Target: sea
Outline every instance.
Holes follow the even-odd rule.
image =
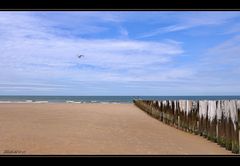
[[[240,100],[240,96],[0,96],[0,103],[104,103],[132,103],[134,99],[155,100],[207,100]]]

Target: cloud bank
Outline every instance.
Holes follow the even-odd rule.
[[[145,13],[129,12],[125,13],[117,12],[0,12],[0,69],[0,93],[4,95],[11,94],[76,95],[181,95],[232,94],[240,93],[240,88],[237,83],[240,70],[239,65],[240,59],[238,55],[239,49],[239,31],[226,27],[228,23],[240,16],[238,12],[227,14],[218,13],[212,14],[207,12],[203,14],[191,13],[176,14],[170,12],[170,22],[166,17],[169,13]],[[187,39],[181,31],[204,26],[223,27],[229,29],[229,33],[224,34],[216,41],[203,49],[196,50],[196,55],[191,52],[192,41]],[[166,33],[178,32],[182,40],[178,40],[172,35],[166,36]],[[147,38],[163,34],[162,38]],[[84,58],[78,59],[77,54],[84,54]],[[141,13],[143,22],[137,19]],[[156,30],[156,24],[162,24],[160,28]],[[143,28],[154,29],[148,32]],[[156,16],[164,20],[159,22]],[[199,40],[199,43],[206,42],[205,40]],[[229,39],[225,37],[231,35]],[[203,54],[199,55],[200,50]]]

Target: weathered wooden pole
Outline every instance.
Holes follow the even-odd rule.
[[[157,119],[159,118],[159,112],[157,108],[157,101],[153,100],[152,103],[152,116]]]
[[[169,100],[166,101],[165,110],[165,120],[166,118],[165,123],[169,125]]]
[[[187,113],[188,109],[187,111],[188,107],[187,109],[188,105],[188,100],[184,100],[184,105],[185,105],[183,110],[184,112],[184,131],[186,131],[187,133],[188,129],[188,124],[187,117]]]
[[[158,105],[158,101],[156,99],[155,104],[155,108],[157,113],[156,117],[159,121],[160,115],[160,110]]]
[[[146,108],[149,115],[151,115],[151,111],[150,102],[152,102],[148,100],[147,103]]]
[[[217,143],[222,146],[226,144],[224,142],[226,141],[222,141],[225,139],[223,133],[223,129],[224,131],[223,126],[224,128],[223,121],[223,112],[222,105],[223,101],[218,100],[217,103],[217,122],[216,131],[217,139]]]
[[[186,112],[187,102],[185,99],[183,102],[184,107],[183,110],[183,127],[184,131],[187,131],[187,123]]]
[[[172,101],[168,100],[168,107],[167,111],[168,115],[167,113],[168,116],[167,117],[168,121],[168,125],[172,126],[171,125],[171,112],[172,110],[171,109],[172,105],[171,107],[171,102]]]
[[[147,106],[147,111],[149,115],[152,115],[151,112],[152,111],[150,106],[151,102],[151,101],[148,100],[147,103],[146,108]]]
[[[190,104],[189,117],[188,115],[189,119],[188,118],[189,123],[189,130],[192,134],[194,131],[193,127],[194,129],[193,117],[193,102],[191,99]]]
[[[180,129],[183,130],[184,130],[184,116],[185,102],[184,100],[179,100],[179,117]]]
[[[165,99],[162,103],[163,107],[162,106],[163,110],[162,108],[163,112],[163,123],[166,123],[166,109],[167,101]]]
[[[217,115],[216,116],[217,112],[217,108],[216,101],[208,101],[208,139],[214,142],[216,142],[217,138],[216,137],[216,127],[217,119],[216,121]]]
[[[230,116],[231,122],[230,120],[231,134],[232,134],[231,137],[232,148],[231,148],[233,153],[239,153],[239,140],[238,125],[238,121],[237,106],[237,102],[235,100],[231,100],[230,103]]]
[[[161,101],[145,100],[133,100],[134,104],[147,113],[153,117],[160,120],[169,125],[174,126],[185,131],[190,131],[208,138],[210,140],[215,141],[222,146],[234,153],[239,153],[239,140],[240,100],[226,100],[210,101],[202,100],[204,101],[181,100],[177,101],[165,100]]]
[[[152,117],[153,116],[152,111],[152,101],[149,101],[148,103],[149,113]]]
[[[222,123],[222,136],[223,140],[222,138],[223,143],[223,147],[227,146],[226,145],[226,122],[227,124],[225,113],[226,115],[225,111],[226,113],[225,108],[226,110],[225,105],[225,101],[222,101],[221,106],[222,104],[222,121],[221,119]]]
[[[163,117],[162,108],[162,101],[158,101],[158,104],[160,113],[159,120],[162,121],[163,121]]]
[[[160,116],[160,110],[158,105],[158,101],[155,101],[155,107],[157,114],[156,118],[159,120]]]
[[[184,100],[184,104],[185,106],[183,110],[184,112],[184,131],[188,132],[186,131],[188,131],[187,118],[187,113],[188,109],[187,111],[188,104],[187,106],[188,102],[187,100]]]
[[[167,111],[167,119],[168,123],[166,124],[171,125],[171,102],[172,101],[168,100]]]
[[[157,115],[156,116],[157,112],[156,114],[155,103],[155,102],[154,99],[151,103],[151,105],[152,111],[151,109],[152,113],[152,115],[155,119]]]
[[[192,101],[190,100],[186,100],[186,111],[185,116],[186,114],[185,118],[186,116],[186,130],[187,132],[191,132],[191,115],[192,105]]]
[[[174,101],[170,101],[171,105],[170,106],[170,122],[171,126],[174,126]]]
[[[203,106],[201,105],[203,105],[202,101],[199,101],[199,132],[200,136],[203,136],[203,114],[202,111],[203,113],[202,109],[203,111]]]
[[[174,113],[174,127],[177,127],[178,125],[178,119],[177,106],[177,101],[175,100],[174,99],[173,104],[174,109],[172,110],[174,110],[173,115]]]
[[[232,146],[231,141],[231,129],[230,122],[231,124],[230,113],[230,102],[227,100],[225,100],[224,103],[224,111],[223,109],[224,117],[225,133],[225,138],[226,136],[225,146],[227,150],[231,150]]]
[[[201,135],[204,137],[208,136],[207,135],[207,115],[208,109],[207,111],[208,107],[208,102],[205,100],[201,101],[199,101],[199,114],[201,119],[200,121]]]
[[[189,117],[191,109],[190,106],[191,108],[191,101],[190,100],[186,100],[186,111],[185,116],[186,124],[185,122],[186,127],[186,131],[189,132],[190,132],[189,119]]]
[[[177,110],[177,117],[178,117],[177,121],[178,129],[181,129],[181,121],[180,120],[181,112],[179,104],[179,101],[177,101],[176,105],[177,103],[177,108],[176,106]]]
[[[192,120],[193,130],[194,134],[198,134],[198,129],[199,131],[198,126],[198,108],[199,110],[198,105],[198,101],[193,101],[192,116]]]
[[[153,111],[154,113],[153,108],[153,101],[149,101],[149,104],[150,108],[149,106],[150,110],[150,114],[153,118],[154,116]]]

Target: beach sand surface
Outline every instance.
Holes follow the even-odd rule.
[[[150,154],[165,155],[184,155],[201,154],[205,155],[232,154],[231,152],[226,150],[215,143],[209,141],[197,135],[189,134],[164,124],[148,115],[132,104],[75,104],[63,103],[59,104],[51,103],[45,103],[39,104],[33,103],[12,104],[0,104],[0,155],[8,154],[25,155],[31,154],[38,155],[100,155],[132,155],[141,154],[146,155]]]

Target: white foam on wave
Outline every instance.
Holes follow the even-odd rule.
[[[0,101],[0,103],[19,103],[17,104],[21,103],[25,104],[30,103],[48,103],[48,101],[34,101],[30,100],[27,100],[23,101]]]
[[[110,102],[110,104],[122,104],[119,102]]]
[[[128,102],[98,102],[101,104],[124,104],[125,103],[126,104]]]
[[[0,103],[12,103],[12,101],[0,101]]]
[[[68,100],[64,102],[69,103],[82,103],[84,102],[78,101],[74,101]]]
[[[68,100],[64,102],[68,103],[73,103],[75,101],[71,101]]]
[[[119,104],[122,102],[107,102],[93,101],[74,101],[68,100],[64,102],[68,103],[81,104],[85,103],[92,104],[98,103],[103,104]]]
[[[36,101],[33,103],[48,103],[48,101]]]

